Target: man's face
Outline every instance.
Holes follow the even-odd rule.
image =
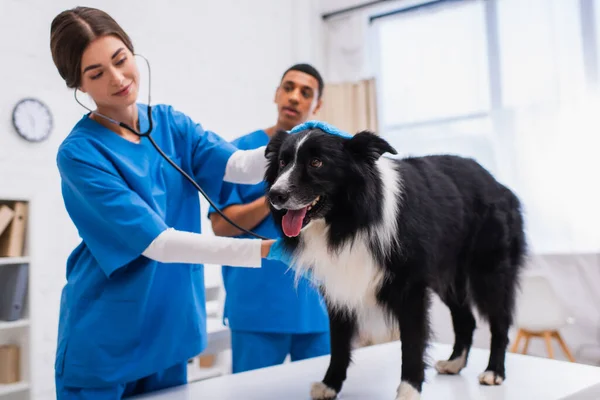
[[[276,91],[275,98],[275,102],[278,108],[278,121],[286,130],[290,130],[295,126],[307,121],[317,113],[321,105],[321,101],[319,98],[319,88],[317,79],[310,75],[303,72],[293,70],[286,73]]]

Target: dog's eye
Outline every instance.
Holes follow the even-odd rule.
[[[313,158],[310,162],[310,166],[314,168],[320,168],[322,165],[322,161],[316,158]]]
[[[279,164],[280,168],[281,168],[285,167],[286,163],[282,158],[279,162]]]

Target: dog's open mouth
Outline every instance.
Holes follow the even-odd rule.
[[[282,220],[282,226],[284,234],[289,237],[295,237],[299,235],[302,228],[308,224],[313,216],[319,211],[322,206],[321,196],[317,196],[311,204],[296,210],[292,210],[288,209]]]

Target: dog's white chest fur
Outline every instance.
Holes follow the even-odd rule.
[[[385,318],[383,310],[376,300],[376,295],[385,277],[383,268],[378,266],[368,250],[366,238],[358,237],[353,243],[349,243],[334,253],[330,252],[327,247],[327,228],[323,220],[318,220],[310,223],[303,232],[301,238],[304,250],[298,260],[300,264],[306,266],[311,265],[314,279],[320,283],[331,306],[342,310],[355,312],[358,322],[359,334],[363,340],[382,341],[388,339],[395,327],[388,324],[389,318]]]
[[[383,276],[383,269],[377,266],[368,250],[366,241],[359,237],[352,243],[348,243],[342,248],[335,252],[330,252],[327,246],[328,229],[322,219],[310,223],[303,231],[301,237],[304,250],[298,260],[302,266],[312,266],[313,275],[318,281],[322,282],[328,298],[333,305],[353,310],[369,305],[375,305],[375,295],[381,283]]]
[[[395,170],[392,161],[387,159],[380,159],[377,164],[383,184],[382,213],[384,218],[372,226],[370,231],[356,232],[353,240],[332,252],[328,247],[328,227],[323,219],[310,222],[301,232],[302,249],[298,255],[297,264],[300,268],[311,268],[315,279],[321,284],[331,305],[340,309],[355,312],[359,322],[361,331],[367,330],[372,337],[381,338],[389,336],[394,327],[386,322],[394,319],[386,318],[384,311],[375,298],[385,277],[385,268],[377,264],[369,248],[369,243],[375,242],[385,254],[395,244],[396,220],[398,209],[398,194],[401,187],[398,175]]]

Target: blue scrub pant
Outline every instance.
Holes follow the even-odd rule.
[[[136,381],[103,388],[76,388],[63,386],[61,378],[56,376],[56,388],[57,400],[119,400],[128,397],[164,389],[175,386],[182,385],[187,383],[187,363],[182,363],[162,371],[143,378]]]
[[[304,334],[270,333],[265,332],[231,331],[232,349],[232,372],[235,373],[282,364],[289,353],[291,361],[306,359],[330,354],[330,339],[329,332]]]

